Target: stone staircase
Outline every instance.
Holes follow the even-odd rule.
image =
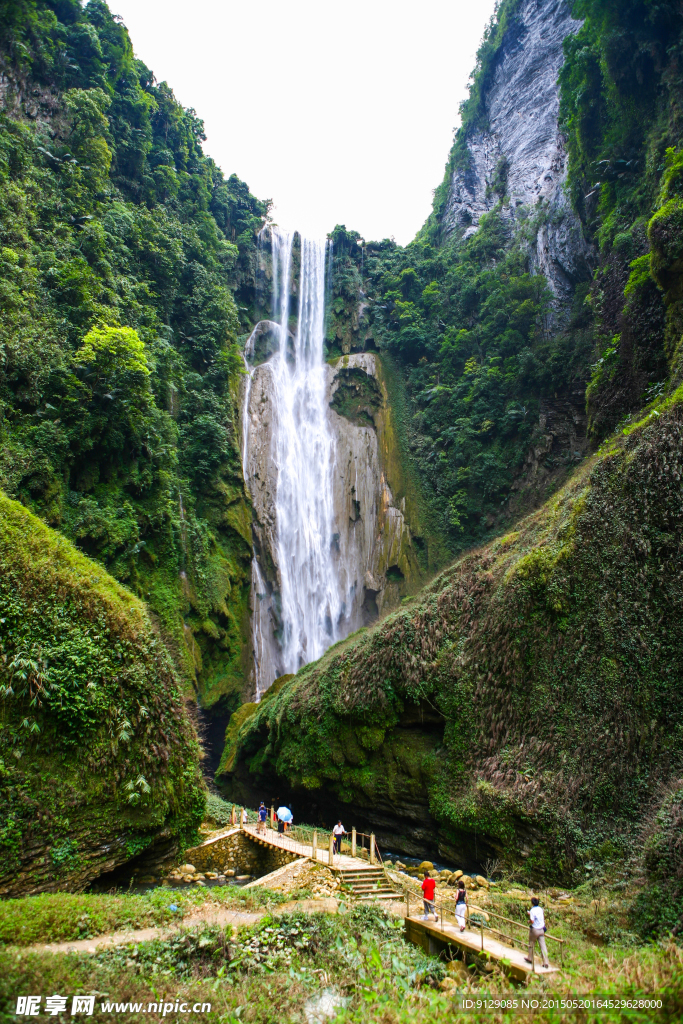
[[[342,868],[337,872],[343,885],[352,891],[355,898],[361,900],[403,900],[403,895],[392,888],[381,867],[375,868]]]

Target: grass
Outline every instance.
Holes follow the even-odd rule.
[[[145,894],[120,893],[94,894],[52,893],[0,901],[0,945],[23,947],[39,943],[69,942],[128,929],[140,929],[177,922],[206,907],[223,908],[250,911],[284,902],[287,896],[259,888],[244,890],[230,886],[210,888],[190,888],[181,890],[159,887]]]
[[[683,952],[670,941],[633,946],[618,937],[603,946],[594,938],[594,925],[623,912],[622,902],[599,893],[603,909],[596,912],[587,892],[576,891],[573,906],[550,914],[552,931],[571,940],[567,969],[560,981],[535,977],[526,989],[509,981],[495,965],[478,961],[445,963],[404,941],[402,921],[386,916],[382,909],[365,905],[349,907],[344,914],[267,914],[256,925],[232,931],[206,925],[176,933],[167,939],[125,944],[88,956],[70,953],[56,955],[7,947],[0,952],[0,1015],[13,1013],[18,993],[96,994],[96,1016],[103,1021],[120,1020],[122,1010],[106,1009],[106,1003],[140,1003],[138,1012],[126,1012],[126,1018],[152,1020],[187,1020],[174,1009],[176,1000],[212,1004],[202,1017],[226,1024],[276,1024],[305,1020],[305,1006],[325,989],[334,991],[347,1004],[339,1007],[338,1024],[398,1024],[419,1019],[422,1024],[450,1021],[554,1021],[599,1020],[605,1024],[616,1024],[626,1018],[619,1012],[592,1014],[532,1012],[460,1012],[461,997],[515,1000],[573,996],[592,993],[635,998],[656,996],[663,1001],[660,1012],[629,1015],[628,1020],[679,1021],[683,1012]],[[104,897],[53,897],[73,923],[83,907],[109,907],[118,900],[130,915],[146,904],[148,912],[159,911],[160,889],[146,898],[123,895]],[[514,901],[504,895],[493,898],[498,908],[514,914]],[[166,1014],[147,1006],[170,1001]],[[210,894],[191,892],[192,900],[208,900]],[[48,906],[39,898],[22,903]],[[273,898],[265,891],[255,898]]]

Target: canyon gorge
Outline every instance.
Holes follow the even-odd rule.
[[[446,168],[425,224],[408,246],[367,238],[340,224],[319,240],[274,222],[270,206],[204,154],[203,123],[135,56],[125,27],[102,0],[27,1],[2,18],[0,160],[2,363],[0,647],[2,681],[0,894],[78,888],[134,859],[184,848],[196,838],[208,787],[232,802],[288,800],[311,825],[349,814],[391,850],[481,867],[489,861],[542,883],[580,884],[589,864],[632,858],[671,911],[647,904],[650,935],[683,921],[680,855],[683,749],[680,701],[682,310],[681,12],[675,4],[633,0],[502,0],[484,36]]]

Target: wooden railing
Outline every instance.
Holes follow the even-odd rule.
[[[315,860],[334,866],[334,857],[340,854],[360,858],[383,867],[382,857],[374,834],[359,833],[355,828],[341,837],[340,850],[335,850],[335,837],[332,831],[307,825],[288,825],[280,835],[292,843],[311,848],[310,856]],[[277,831],[277,820],[272,806],[265,824],[259,821],[258,813],[242,807],[233,806],[231,818],[233,824],[256,826],[259,832]]]
[[[465,918],[467,927],[479,929],[481,936],[481,949],[484,950],[484,931],[488,931],[506,940],[514,949],[516,939],[514,935],[508,933],[502,929],[493,927],[488,923],[487,918],[494,918],[525,933],[526,939],[519,941],[522,948],[528,944],[528,936],[529,926],[496,913],[488,909],[484,910],[476,906],[471,908],[467,904]],[[435,898],[429,902],[439,909],[439,916],[442,929],[445,914],[447,921],[449,916],[454,919],[455,924],[458,920],[455,912],[456,898],[435,894]],[[403,889],[406,906],[406,916],[410,917],[410,903],[411,897],[415,897],[421,902],[424,898],[422,891],[414,889],[401,878],[399,883]],[[563,953],[565,941],[546,932],[545,938],[559,945],[561,963],[563,967]],[[532,954],[532,970],[535,971],[535,942]],[[392,884],[396,884],[396,880],[387,875]]]

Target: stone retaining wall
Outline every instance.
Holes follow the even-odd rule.
[[[232,870],[237,874],[250,874],[258,878],[298,859],[298,855],[285,850],[268,846],[262,846],[241,829],[236,828],[222,836],[208,840],[196,847],[186,851],[184,855],[185,862],[194,865],[199,872],[216,871],[220,873]]]

